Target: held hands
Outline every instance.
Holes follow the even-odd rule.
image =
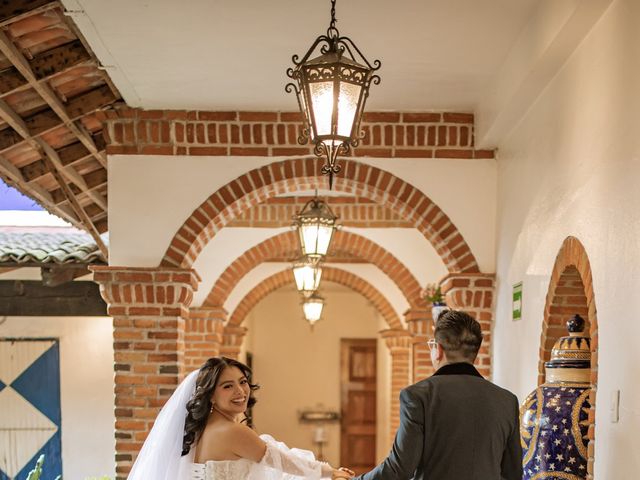
[[[344,479],[348,479],[352,478],[355,474],[356,473],[347,468],[343,467],[342,467],[338,469],[334,469],[332,473],[332,480]]]

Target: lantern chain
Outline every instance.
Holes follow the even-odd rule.
[[[331,20],[330,25],[327,31],[327,36],[330,38],[338,38],[339,34],[338,30],[336,26],[337,21],[336,18],[336,0],[331,0]]]

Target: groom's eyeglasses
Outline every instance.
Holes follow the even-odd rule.
[[[437,344],[437,341],[435,339],[431,339],[427,341],[427,346],[431,349],[436,348]]]

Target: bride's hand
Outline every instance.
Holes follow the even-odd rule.
[[[352,478],[355,474],[356,473],[347,468],[343,467],[342,467],[338,469],[334,469],[332,473],[332,480],[344,479],[348,479]]]

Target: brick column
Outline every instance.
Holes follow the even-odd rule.
[[[400,405],[399,398],[401,390],[410,384],[411,380],[411,366],[412,336],[410,332],[403,330],[390,329],[380,332],[382,336],[385,340],[391,356],[390,401],[390,442],[392,443],[400,422]]]
[[[113,317],[114,335],[116,471],[116,480],[125,479],[161,407],[172,393],[184,374],[184,330],[189,306],[199,279],[194,270],[162,268],[137,268],[96,266],[91,268],[94,273],[94,279],[100,286],[101,293],[108,305],[108,314]]]
[[[483,342],[475,363],[476,367],[485,378],[491,378],[491,335],[493,324],[493,303],[495,287],[495,274],[450,274],[441,281],[442,291],[446,298],[446,302],[449,307],[456,310],[462,310],[470,314],[481,324],[483,336]]]
[[[243,341],[247,331],[247,328],[239,326],[228,325],[224,328],[222,345],[220,349],[220,355],[234,359],[238,359]]]
[[[223,337],[224,324],[227,318],[227,311],[220,307],[204,307],[200,308],[191,308],[189,312],[189,318],[186,323],[185,336],[185,365],[188,370],[198,369],[208,359],[219,355]]]
[[[431,363],[429,350],[426,343],[428,339],[433,338],[433,321],[430,309],[416,308],[408,309],[404,314],[408,329],[413,336],[412,341],[412,381],[416,382],[432,375],[434,371]]]

